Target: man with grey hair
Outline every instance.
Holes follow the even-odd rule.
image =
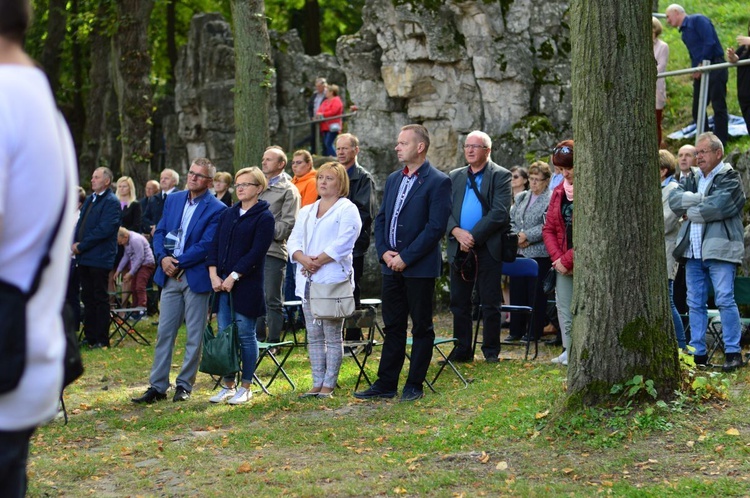
[[[447,226],[448,246],[447,251],[450,264],[450,306],[453,317],[453,335],[459,341],[452,357],[453,361],[473,361],[472,340],[472,293],[475,287],[479,294],[483,317],[483,337],[482,350],[487,362],[497,362],[500,350],[501,306],[502,295],[500,283],[502,272],[501,247],[501,232],[510,225],[511,189],[511,172],[490,160],[492,142],[490,137],[482,131],[473,131],[467,137],[463,148],[467,166],[452,170],[449,175],[452,183],[452,209]]]
[[[310,120],[314,120],[318,112],[319,105],[326,99],[327,81],[324,77],[318,77],[315,81],[315,90],[308,102],[308,115]],[[314,122],[311,126],[311,153],[316,154],[316,144],[318,136],[316,136],[316,129],[318,129],[318,125]]]
[[[670,4],[666,10],[667,22],[673,27],[678,28],[690,55],[692,67],[698,67],[702,65],[704,60],[709,60],[711,64],[725,63],[723,48],[713,25],[707,17],[701,14],[687,15],[684,8],[678,4]],[[726,100],[728,73],[728,69],[724,68],[706,73],[709,79],[708,96],[714,111],[714,131],[725,146],[728,139],[728,114]],[[700,90],[701,72],[695,71],[693,75],[693,100],[692,113],[693,119],[697,124]],[[704,130],[708,130],[708,116],[706,115]]]
[[[169,195],[165,202],[163,216],[159,222],[154,235],[153,246],[157,269],[153,280],[162,288],[160,304],[160,315],[153,363],[150,376],[150,386],[142,396],[131,400],[135,403],[150,403],[166,399],[166,392],[170,386],[169,377],[176,337],[183,320],[186,328],[185,352],[181,369],[176,381],[174,402],[189,400],[199,367],[203,333],[206,325],[209,297],[212,290],[208,269],[205,263],[208,249],[217,229],[219,218],[226,206],[209,192],[216,170],[207,158],[198,158],[192,162],[187,177],[187,190]]]
[[[108,276],[114,265],[117,249],[117,234],[121,219],[120,202],[110,187],[113,180],[113,173],[107,167],[100,167],[93,172],[91,180],[93,195],[89,196],[81,207],[79,219],[74,235],[74,242],[71,249],[76,258],[78,273],[81,285],[81,300],[84,306],[84,337],[91,348],[109,347],[109,315]]]
[[[739,173],[723,161],[724,151],[722,141],[714,134],[709,132],[699,136],[696,146],[698,172],[687,179],[686,183],[673,190],[669,198],[670,207],[678,217],[686,217],[679,232],[674,253],[675,258],[686,259],[685,265],[691,339],[696,365],[706,365],[708,360],[705,336],[708,323],[706,302],[710,285],[714,288],[715,302],[720,314],[725,354],[724,372],[730,372],[743,365],[740,346],[741,328],[740,316],[734,297],[734,283],[737,265],[741,264],[744,254],[744,233],[742,221],[743,207],[746,200]]]

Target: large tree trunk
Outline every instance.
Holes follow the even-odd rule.
[[[235,170],[254,164],[258,164],[269,141],[268,119],[270,103],[270,95],[269,90],[272,85],[273,73],[270,44],[265,17],[263,0],[232,0],[231,6],[234,25],[235,67],[234,113],[235,123],[234,166]]]
[[[151,120],[153,109],[152,97],[153,91],[149,78],[151,67],[147,34],[149,20],[153,6],[153,0],[121,0],[117,2],[118,28],[113,38],[113,66],[115,88],[117,92],[122,144],[121,170],[122,174],[131,176],[136,186],[140,189],[149,178],[149,172],[151,153]]]
[[[59,86],[59,74],[60,64],[62,60],[62,48],[66,33],[67,15],[66,5],[68,0],[50,0],[49,4],[47,26],[47,32],[41,59],[41,63],[49,80],[53,93],[56,94]]]
[[[309,55],[317,55],[321,53],[321,41],[320,32],[321,22],[320,9],[318,0],[306,0],[304,7],[304,34],[303,45],[305,49],[305,53]]]
[[[176,5],[179,0],[168,0],[166,14],[166,32],[167,54],[170,66],[169,68],[170,86],[172,93],[175,85],[175,69],[177,64],[178,54],[176,39]]]
[[[608,397],[611,386],[631,379],[637,374],[653,380],[658,391],[668,395],[678,386],[679,371],[677,347],[669,308],[663,222],[660,196],[654,108],[656,71],[651,42],[651,0],[572,0],[571,13],[573,122],[575,137],[575,211],[574,234],[575,255],[572,345],[570,353],[569,382],[569,406],[597,403]]]

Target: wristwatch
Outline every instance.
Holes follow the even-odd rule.
[[[240,279],[240,275],[236,272],[233,271],[230,275],[235,281],[238,281]]]

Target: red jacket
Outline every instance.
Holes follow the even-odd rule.
[[[343,102],[339,96],[334,97],[329,99],[325,99],[320,105],[318,109],[318,114],[321,114],[325,117],[337,116],[343,114]],[[339,119],[329,120],[321,122],[320,127],[321,132],[329,132],[331,124],[337,123],[339,127],[339,131],[341,131],[342,121],[340,117]]]
[[[562,203],[562,196],[565,195],[562,183],[553,190],[547,211],[546,220],[542,230],[543,240],[552,262],[561,259],[561,263],[569,270],[573,270],[574,258],[574,248],[568,249],[567,233],[561,209]]]

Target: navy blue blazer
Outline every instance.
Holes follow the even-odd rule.
[[[216,232],[220,215],[227,207],[208,191],[200,197],[185,234],[184,252],[177,258],[179,262],[178,267],[185,270],[183,278],[187,278],[188,285],[193,292],[200,293],[210,292],[212,288],[206,263],[207,252]],[[162,288],[168,279],[161,266],[162,259],[170,254],[164,249],[164,238],[170,232],[179,230],[182,219],[183,210],[189,195],[189,190],[171,193],[165,200],[162,218],[159,222],[155,231],[153,241],[153,247],[157,265],[154,281]]]
[[[225,280],[234,270],[243,276],[232,287],[234,311],[252,319],[265,315],[264,276],[265,258],[274,236],[275,220],[267,201],[261,200],[240,217],[241,202],[236,203],[233,207],[226,209],[220,216],[217,232],[209,248],[206,265],[216,267],[218,276]]]
[[[106,189],[96,200],[89,211],[89,207],[93,199],[93,195],[88,196],[82,205],[79,218],[75,232],[75,242],[78,242],[78,249],[80,253],[76,256],[76,260],[79,265],[100,268],[112,269],[117,252],[117,235],[121,220],[121,209],[120,202],[116,196],[110,189]],[[77,234],[85,220],[80,239]]]
[[[416,182],[409,191],[399,216],[396,237],[396,247],[391,247],[388,241],[392,217],[399,188],[403,175],[402,170],[394,172],[387,178],[384,190],[383,200],[375,220],[375,238],[377,254],[381,261],[382,274],[393,274],[382,260],[383,254],[389,250],[397,251],[406,265],[403,275],[407,277],[435,278],[440,276],[442,268],[441,242],[451,210],[452,203],[451,190],[451,182],[448,176],[425,161],[418,170]]]

